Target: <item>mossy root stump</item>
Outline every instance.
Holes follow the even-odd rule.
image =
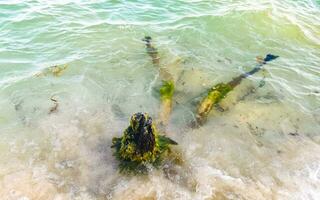
[[[159,135],[154,124],[153,123],[152,118],[145,113],[135,113],[131,118],[129,127],[125,130],[121,138],[113,138],[111,147],[115,149],[114,155],[119,162],[120,172],[131,173],[147,173],[149,165],[156,167],[160,166],[162,160],[167,156],[170,151],[170,145],[177,145],[177,143],[171,139],[165,136]]]
[[[209,90],[207,94],[202,100],[199,106],[198,107],[196,115],[196,126],[204,124],[208,116],[214,105],[218,104],[221,100],[225,98],[228,93],[233,90],[236,86],[240,84],[242,80],[243,79],[261,70],[262,66],[275,59],[279,57],[271,54],[267,54],[265,58],[261,60],[260,61],[259,63],[254,69],[235,78],[231,81],[227,83],[220,83],[216,85],[210,89]]]

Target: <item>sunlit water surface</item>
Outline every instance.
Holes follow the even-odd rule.
[[[83,1],[59,0],[55,1],[35,0],[2,0],[0,7],[0,200],[29,200],[152,199],[207,199],[246,199],[250,200],[277,199],[320,199],[320,2],[316,0],[219,0],[205,1],[197,0]],[[159,112],[159,99],[154,89],[158,83],[158,70],[154,67],[141,39],[147,35],[152,36],[161,56],[161,64],[167,67],[175,77],[179,77],[177,82],[174,108],[167,133],[180,144],[175,150],[181,153],[184,162],[183,166],[174,166],[174,173],[165,175],[162,170],[152,170],[148,176],[126,176],[118,173],[117,162],[113,157],[110,147],[112,137],[119,136],[128,124],[129,117],[136,112],[147,112],[156,119]],[[214,110],[203,127],[193,130],[186,126],[194,117],[198,97],[215,84],[228,81],[256,65],[255,57],[268,53],[279,55],[278,59],[265,66],[264,70],[244,81],[221,102],[224,112]],[[67,68],[58,76],[48,73],[48,66],[67,64]],[[59,106],[54,110],[54,103],[50,98],[57,99]]]

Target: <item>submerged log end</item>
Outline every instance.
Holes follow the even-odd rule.
[[[144,41],[148,43],[150,43],[152,39],[152,37],[150,36],[146,36],[141,40]]]

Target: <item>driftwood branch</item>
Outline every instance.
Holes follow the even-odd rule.
[[[246,73],[240,75],[240,76],[233,78],[233,80],[227,83],[220,83],[216,85],[210,89],[209,90],[207,94],[202,100],[199,105],[197,109],[196,116],[196,121],[195,126],[201,125],[205,122],[208,116],[214,105],[218,104],[221,100],[225,98],[227,94],[240,84],[242,80],[256,73],[262,69],[262,66],[275,59],[279,57],[271,54],[267,54],[265,58],[263,59],[258,59],[259,64],[250,71]]]

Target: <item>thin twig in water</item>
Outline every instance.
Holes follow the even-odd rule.
[[[58,105],[58,100],[56,100],[53,96],[49,99],[54,102],[54,106],[51,107],[49,113],[50,114],[51,114],[57,111],[59,104]]]

